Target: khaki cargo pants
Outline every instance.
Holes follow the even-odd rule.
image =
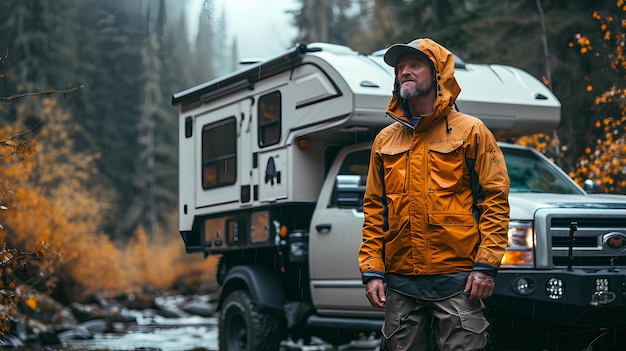
[[[488,336],[486,330],[489,324],[483,314],[484,304],[480,301],[470,301],[468,293],[461,293],[451,298],[440,301],[426,301],[408,297],[387,289],[386,294],[385,320],[382,330],[386,343],[387,350],[424,351],[482,350],[487,346]]]

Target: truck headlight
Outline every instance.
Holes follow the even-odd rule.
[[[534,246],[533,223],[530,221],[512,221],[509,223],[508,236],[508,242],[506,250],[501,262],[501,266],[506,267],[534,267]]]

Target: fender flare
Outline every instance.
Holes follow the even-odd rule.
[[[231,268],[226,275],[222,288],[219,301],[218,309],[221,309],[223,301],[228,294],[232,291],[242,289],[248,290],[253,301],[258,307],[283,311],[285,299],[282,283],[277,273],[263,266],[253,265],[239,265]]]

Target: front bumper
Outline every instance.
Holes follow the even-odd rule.
[[[626,326],[626,271],[602,269],[598,270],[588,270],[576,269],[571,271],[563,270],[513,270],[503,269],[498,272],[494,294],[486,302],[487,306],[500,310],[560,325],[604,327],[609,326]],[[547,283],[552,280],[552,284]]]

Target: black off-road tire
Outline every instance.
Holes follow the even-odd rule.
[[[221,311],[219,321],[219,347],[220,351],[278,351],[282,340],[285,327],[284,319],[276,315],[262,311],[251,299],[249,293],[245,290],[235,290],[228,295],[225,299]]]

